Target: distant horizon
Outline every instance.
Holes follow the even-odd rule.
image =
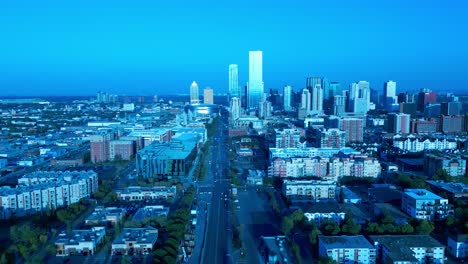
[[[381,91],[384,81],[393,80],[397,81],[397,91],[414,91],[424,88],[440,91],[460,92],[468,90],[468,26],[468,1],[456,0],[445,3],[436,0],[418,1],[395,0],[391,1],[359,0],[345,1],[339,0],[321,1],[299,0],[293,2],[260,0],[256,1],[239,0],[234,3],[211,0],[202,0],[190,2],[141,0],[136,3],[122,0],[109,0],[95,1],[26,0],[0,2],[0,33],[3,37],[0,46],[0,96],[93,94],[99,91],[112,91],[116,94],[157,94],[188,93],[191,82],[196,80],[200,88],[209,86],[219,93],[228,92],[228,65],[236,63],[239,67],[239,83],[243,88],[248,79],[248,51],[257,50],[263,51],[263,78],[265,90],[280,89],[285,85],[290,85],[297,91],[305,87],[307,77],[321,76],[340,83],[344,89],[352,82],[363,80],[369,81],[372,88]]]

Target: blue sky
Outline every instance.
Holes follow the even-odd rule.
[[[284,1],[245,0],[229,1],[183,1],[141,0],[128,1],[114,0],[40,1],[2,0],[0,7],[0,95],[91,95],[100,90],[122,94],[154,94],[187,93],[192,80],[196,80],[201,87],[210,86],[217,92],[227,92],[228,63],[239,63],[239,79],[243,85],[248,77],[248,50],[264,50],[264,80],[266,89],[279,88],[289,83],[297,90],[303,88],[307,76],[327,76],[331,81],[340,81],[345,88],[352,81],[369,80],[373,88],[381,90],[383,81],[391,79],[397,81],[397,90],[415,90],[425,87],[440,91],[468,91],[468,1],[459,0],[437,1],[370,0]]]

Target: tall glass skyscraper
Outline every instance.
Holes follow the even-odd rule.
[[[292,87],[289,85],[283,87],[283,109],[286,111],[291,111],[292,109]]]
[[[190,104],[198,104],[200,103],[199,94],[199,88],[196,82],[194,81],[193,81],[190,87]]]
[[[230,98],[234,97],[241,98],[241,93],[238,78],[238,65],[236,64],[230,64],[229,67],[229,96]]]
[[[259,103],[262,101],[264,94],[263,72],[262,67],[262,51],[249,51],[249,78],[248,83],[247,106],[248,109],[256,109],[259,107]]]

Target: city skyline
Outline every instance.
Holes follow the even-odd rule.
[[[137,6],[121,1],[103,2],[81,1],[79,5],[58,1],[26,1],[27,5],[14,2],[0,3],[0,21],[3,26],[0,30],[4,40],[0,45],[0,95],[93,95],[99,90],[128,95],[184,93],[192,80],[197,80],[200,85],[213,87],[217,93],[228,93],[228,77],[225,72],[227,65],[235,63],[239,68],[239,86],[244,87],[248,80],[248,59],[245,54],[250,50],[261,50],[265,53],[264,70],[265,90],[280,89],[285,85],[291,85],[296,92],[304,88],[304,79],[309,76],[325,76],[331,81],[340,82],[342,88],[357,80],[368,80],[374,89],[380,89],[386,80],[396,80],[399,91],[416,91],[424,87],[437,91],[463,92],[468,84],[468,77],[463,70],[467,68],[468,48],[467,27],[468,19],[465,15],[468,3],[454,0],[450,5],[440,6],[438,1],[426,1],[422,8],[417,2],[398,1],[378,2],[370,1],[326,2],[299,1],[293,5],[281,2],[256,2],[253,6],[246,1],[239,1],[235,6],[209,1],[188,4],[182,8],[173,3],[159,3],[143,1]],[[262,16],[246,16],[252,11],[259,11]],[[290,14],[289,19],[279,19],[285,14]]]

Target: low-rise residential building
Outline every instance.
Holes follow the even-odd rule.
[[[449,197],[462,199],[464,200],[468,200],[468,184],[463,183],[459,182],[447,182],[441,181],[427,180],[426,182],[431,185],[431,187],[437,191],[442,191],[446,193]]]
[[[464,259],[468,258],[468,234],[452,234],[447,237],[447,249],[450,254],[455,257],[459,259]]]
[[[159,199],[166,199],[170,197],[174,197],[176,194],[176,186],[168,187],[161,186],[149,187],[131,186],[121,190],[116,190],[117,197],[119,200],[128,201],[150,200]]]
[[[417,219],[433,220],[442,219],[454,214],[453,205],[448,204],[448,199],[445,199],[435,194],[424,189],[405,189],[402,195],[402,201],[401,206],[403,211],[409,215]]]
[[[319,236],[319,256],[324,257],[330,257],[339,264],[350,263],[368,264],[372,264],[376,263],[376,250],[372,244],[362,235],[358,235],[356,236]]]
[[[441,169],[448,173],[451,177],[456,177],[465,175],[466,171],[466,160],[459,155],[442,153],[425,153],[424,158],[424,172],[428,175],[435,175],[439,169]]]
[[[0,187],[0,201],[1,217],[8,218],[13,215],[22,216],[41,211],[49,210],[70,205],[79,202],[80,199],[89,197],[98,190],[98,175],[93,171],[68,171],[64,172],[42,171],[24,175],[22,178],[18,179],[18,185],[15,189],[8,186]]]
[[[124,228],[119,235],[112,243],[111,255],[146,255],[152,252],[158,237],[158,230],[153,227],[149,226],[144,228]]]
[[[60,233],[56,242],[55,243],[57,256],[82,255],[94,255],[96,251],[97,246],[103,242],[104,237],[106,233],[105,227],[93,227],[88,230],[73,230],[69,235],[64,231]]]
[[[285,180],[283,183],[283,192],[285,196],[293,200],[302,201],[312,201],[331,200],[335,199],[336,181],[318,180]]]
[[[166,218],[169,213],[169,207],[165,207],[161,205],[154,205],[152,206],[145,206],[141,208],[139,208],[135,214],[134,214],[132,219],[137,221],[141,221],[147,218],[158,216],[162,216]]]
[[[381,164],[376,158],[364,156],[351,156],[345,157],[334,157],[330,158],[322,157],[315,157],[311,158],[307,157],[287,158],[274,158],[268,168],[269,177],[292,177],[292,178],[313,176],[327,178],[337,179],[345,176],[362,177],[368,177],[377,178],[381,173]]]
[[[413,152],[420,152],[426,150],[453,150],[457,148],[457,144],[455,141],[451,141],[446,139],[445,138],[441,140],[437,139],[432,139],[434,140],[428,139],[421,140],[413,136],[403,137],[401,135],[397,135],[393,137],[393,146],[404,151]]]
[[[377,249],[378,255],[378,259],[383,263],[390,263],[394,264],[405,263],[444,263],[445,256],[444,251],[445,247],[435,239],[428,235],[384,235],[380,236],[369,236],[371,241]]]
[[[126,213],[126,210],[122,208],[97,206],[92,214],[87,217],[85,221],[86,226],[87,225],[109,225],[107,224],[116,225],[122,220]]]
[[[304,215],[309,222],[314,221],[318,227],[320,226],[324,220],[329,220],[339,224],[345,219],[346,213],[343,207],[338,204],[334,203],[317,203],[312,205],[304,211]]]

